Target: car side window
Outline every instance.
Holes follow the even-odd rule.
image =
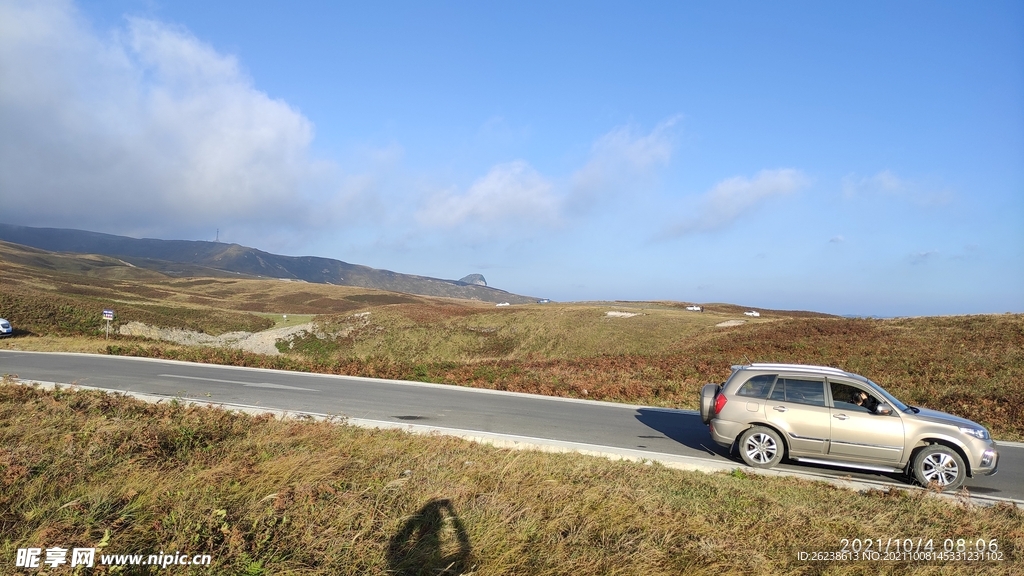
[[[835,381],[830,381],[830,389],[833,401],[833,406],[837,409],[846,410],[856,412],[871,413],[875,405],[876,407],[879,401],[859,387]]]
[[[763,399],[767,398],[772,385],[775,381],[776,375],[773,374],[769,375],[760,375],[752,377],[742,384],[735,394],[738,396],[749,397]]]
[[[825,407],[824,392],[824,382],[819,380],[808,380],[783,377],[779,377],[771,394],[771,400],[782,401]]]

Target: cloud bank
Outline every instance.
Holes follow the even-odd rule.
[[[234,239],[281,238],[333,228],[358,213],[358,224],[412,221],[420,231],[438,231],[456,241],[467,234],[480,238],[520,238],[563,225],[613,199],[627,198],[671,161],[676,115],[645,132],[632,123],[614,128],[594,141],[583,165],[570,175],[543,175],[522,159],[495,164],[465,188],[453,186],[410,200],[411,193],[393,180],[401,170],[388,150],[387,159],[368,163],[392,174],[344,174],[334,162],[319,161],[311,154],[314,124],[294,107],[257,89],[235,57],[221,52],[184,29],[149,19],[129,17],[116,29],[97,32],[70,1],[0,2],[0,221],[38,226],[73,227],[127,234],[171,237],[212,236],[213,228],[236,230]]]
[[[314,124],[294,107],[257,89],[235,57],[222,53],[184,29],[149,19],[128,17],[120,27],[103,33],[95,31],[70,1],[44,0],[37,2],[4,1],[0,11],[0,221],[37,226],[76,227],[116,233],[170,237],[211,237],[213,228],[243,230],[232,239],[288,244],[287,238],[332,229],[351,236],[350,215],[381,241],[407,234],[437,233],[447,243],[467,238],[495,240],[528,239],[558,228],[586,228],[590,219],[606,217],[654,186],[660,171],[672,162],[681,116],[670,116],[647,131],[632,123],[617,126],[595,139],[580,166],[561,175],[542,174],[523,158],[494,164],[466,186],[450,186],[415,197],[400,174],[401,145],[374,152],[361,166],[377,166],[367,174],[344,174],[335,163],[317,160],[311,152]],[[723,228],[758,205],[806,186],[809,180],[797,169],[777,169],[723,180],[696,201],[690,211],[665,233],[674,236]],[[868,181],[849,180],[853,190],[870,185],[899,190],[899,182],[884,173]]]
[[[221,54],[183,29],[136,17],[105,37],[95,32],[68,1],[0,3],[0,198],[4,222],[76,227],[76,223],[106,224],[106,229],[158,233],[164,230],[205,229],[234,222],[255,228],[267,224],[300,226],[311,218],[312,196],[330,201],[332,166],[312,160],[309,149],[314,133],[313,124],[290,105],[257,90],[233,56]]]

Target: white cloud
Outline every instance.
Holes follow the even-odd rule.
[[[939,188],[917,181],[903,178],[889,170],[883,170],[870,177],[862,177],[855,174],[850,174],[844,177],[842,184],[842,196],[848,200],[864,197],[883,197],[902,198],[922,206],[934,206],[947,204],[955,197],[951,189]]]
[[[829,240],[830,243],[835,243],[837,244],[846,242],[844,236],[840,235],[836,235]]]
[[[620,126],[601,136],[592,146],[588,162],[572,176],[572,203],[577,207],[587,206],[596,198],[606,195],[633,191],[636,185],[653,176],[655,170],[669,163],[673,152],[675,126],[682,117],[677,115],[662,121],[649,133],[642,135],[634,125]]]
[[[637,184],[650,177],[656,169],[668,163],[672,154],[672,130],[680,117],[672,117],[658,124],[650,133],[642,134],[632,125],[616,127],[594,142],[585,165],[571,175],[568,181],[557,182],[539,173],[524,160],[494,165],[486,175],[476,181],[464,192],[454,188],[435,193],[417,210],[416,219],[424,227],[439,229],[471,228],[476,235],[491,236],[502,234],[521,235],[522,231],[560,225],[566,214],[591,209],[604,199],[617,193],[633,191]],[[495,118],[488,122],[487,127],[504,126],[504,119]]]
[[[538,224],[552,224],[558,222],[561,202],[555,193],[553,184],[523,160],[493,166],[487,174],[473,183],[465,193],[460,194],[453,190],[447,190],[434,195],[417,213],[418,222],[428,227],[451,228],[466,225],[477,228],[486,227],[492,230],[510,225],[531,227]]]
[[[679,223],[669,228],[662,236],[674,237],[696,232],[710,231],[726,227],[746,212],[774,197],[785,196],[805,187],[811,182],[801,171],[794,169],[761,170],[753,179],[737,176],[721,181],[695,203],[690,214],[685,215]]]
[[[234,57],[222,54],[184,30],[150,20],[129,17],[124,27],[103,36],[92,30],[69,2],[41,2],[0,4],[0,198],[5,222],[100,228],[113,231],[202,229],[239,223],[257,228],[267,224],[302,226],[312,219],[312,196],[329,201],[338,187],[334,166],[311,159],[309,147],[314,135],[313,124],[293,107],[256,89]]]

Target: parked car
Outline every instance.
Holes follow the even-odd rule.
[[[0,338],[5,337],[10,337],[13,333],[13,329],[11,323],[5,319],[0,318]]]
[[[736,451],[747,465],[757,468],[772,468],[786,458],[797,462],[855,468],[887,473],[902,472],[922,484],[944,490],[955,490],[969,477],[995,474],[998,464],[998,448],[986,428],[969,420],[938,411],[906,405],[868,378],[832,367],[786,364],[754,363],[733,367],[731,376],[722,385],[708,384],[701,389],[701,418],[709,427],[713,440],[720,445]]]

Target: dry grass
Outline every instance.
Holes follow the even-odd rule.
[[[834,318],[782,318],[726,329],[704,326],[686,317],[653,314],[640,318],[606,319],[600,309],[562,305],[544,309],[554,318],[549,324],[531,308],[463,314],[417,324],[399,308],[372,312],[369,317],[352,318],[345,324],[328,318],[323,326],[348,334],[324,341],[309,335],[296,342],[291,354],[280,358],[216,349],[195,349],[139,343],[108,347],[110,353],[316,372],[417,380],[505,390],[696,409],[700,386],[727,378],[730,365],[749,360],[833,365],[867,375],[910,404],[943,410],[980,422],[1002,440],[1024,439],[1024,314],[885,320],[861,320]],[[536,342],[561,342],[541,353]],[[646,351],[631,350],[642,344]],[[563,317],[575,319],[563,325]]]
[[[254,279],[153,277],[152,272],[127,267],[110,258],[17,254],[0,244],[0,260],[5,260],[5,282],[0,285],[0,314],[13,321],[21,336],[1,343],[6,348],[103,352],[342,374],[409,379],[497,389],[695,409],[700,385],[728,377],[730,365],[748,360],[824,364],[859,372],[875,380],[905,401],[975,419],[1003,440],[1024,440],[1024,315],[1017,314],[880,320],[847,319],[806,312],[761,310],[757,320],[741,315],[745,308],[724,304],[707,304],[704,314],[685,311],[679,302],[619,302],[531,305],[502,308],[476,302],[413,296],[347,287]],[[159,326],[191,329],[216,334],[231,330],[256,330],[315,319],[326,339],[307,335],[279,346],[285,357],[260,356],[229,350],[192,348],[121,338],[105,342],[100,311],[110,306],[117,311],[114,331],[122,321],[136,320]],[[749,321],[741,326],[721,329],[715,325],[735,318]],[[608,310],[638,313],[629,319],[608,317]]]
[[[273,322],[273,328],[281,328],[295,326],[312,322],[316,316],[312,314],[292,314],[270,313],[259,313],[256,315],[265,318]]]
[[[0,389],[0,557],[12,567],[15,548],[31,546],[95,546],[109,533],[108,553],[175,551],[211,555],[215,566],[195,571],[204,574],[537,574],[860,574],[881,571],[914,574],[1012,574],[1019,565],[1024,544],[1024,513],[1012,507],[972,508],[930,497],[895,492],[858,494],[813,482],[741,475],[709,475],[579,456],[505,451],[445,437],[421,437],[328,424],[283,421],[206,409],[144,404],[127,398],[92,392],[44,391],[5,383]],[[838,550],[842,538],[898,538],[960,538],[996,539],[1005,561],[982,563],[812,563],[798,561],[798,551]]]
[[[23,350],[47,352],[103,353],[105,349],[105,341],[92,336],[67,337],[57,336],[24,336],[20,337],[0,339],[0,349],[9,350]]]

